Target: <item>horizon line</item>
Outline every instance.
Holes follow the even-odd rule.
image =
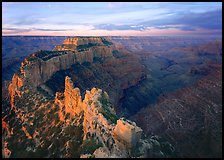
[[[36,37],[34,36],[39,37],[222,37],[222,35],[129,35],[131,36],[123,35],[109,35],[103,36],[105,35],[100,36],[88,35],[88,36],[70,35],[2,35],[2,37]]]

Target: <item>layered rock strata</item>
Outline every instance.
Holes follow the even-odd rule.
[[[69,38],[64,40],[64,44],[60,46],[71,44],[71,45],[76,48],[76,45],[86,44],[87,45],[94,41],[96,44],[100,43],[96,47],[92,46],[84,50],[73,50],[71,46],[66,52],[56,48],[52,51],[43,51],[41,50],[31,55],[25,59],[22,63],[19,71],[13,75],[12,82],[9,87],[9,91],[10,97],[14,97],[16,93],[18,93],[19,88],[27,84],[35,88],[40,85],[46,82],[52,75],[58,71],[63,70],[70,68],[73,64],[77,63],[90,62],[92,63],[94,57],[98,57],[102,58],[109,57],[113,58],[112,53],[113,47],[109,45],[104,45],[103,40],[107,41],[102,38]],[[12,106],[13,104],[13,98],[12,101]]]
[[[115,46],[105,38],[101,37],[78,37],[76,38],[67,38],[62,45],[58,46],[57,45],[53,51],[45,51],[41,50],[27,57],[22,63],[19,71],[14,74],[12,81],[9,87],[9,92],[11,99],[11,106],[14,106],[14,97],[19,95],[21,86],[30,86],[34,91],[38,86],[49,93],[54,93],[58,90],[48,85],[50,80],[50,83],[55,84],[62,90],[58,83],[51,79],[55,74],[61,71],[69,72],[73,80],[76,80],[77,84],[81,90],[82,95],[85,90],[93,87],[96,85],[110,93],[111,101],[116,106],[123,95],[123,90],[137,84],[140,81],[144,78],[143,66],[138,61],[135,57],[131,56],[125,51],[123,51],[121,46]],[[73,66],[78,64],[83,67],[80,72],[78,67],[76,68]],[[84,63],[93,66],[89,68],[84,65]],[[77,71],[79,72],[77,75],[73,75]]]

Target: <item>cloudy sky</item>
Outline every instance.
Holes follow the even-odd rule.
[[[40,35],[89,36],[97,36],[101,35],[106,36],[120,35],[131,36],[178,35],[222,35],[222,2],[2,2],[2,35]]]

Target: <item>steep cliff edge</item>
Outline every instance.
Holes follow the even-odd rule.
[[[78,37],[74,38],[69,38],[65,39],[64,43],[62,44],[64,45],[57,45],[54,50],[63,51],[67,50],[71,50],[75,51],[76,50],[80,50],[86,48],[86,47],[99,46],[111,45],[112,43],[106,40],[105,38],[101,37]]]
[[[127,51],[123,50],[121,46],[116,46],[105,38],[103,37],[77,37],[73,38],[69,38],[65,39],[63,44],[55,47],[54,51],[46,51],[40,50],[26,58],[22,63],[19,71],[15,73],[9,88],[9,91],[11,99],[11,105],[13,106],[14,97],[18,94],[21,87],[24,86],[32,87],[33,90],[40,88],[53,96],[55,92],[64,90],[64,76],[69,75],[79,88],[80,88],[82,97],[85,90],[98,86],[107,91],[111,98],[111,102],[116,106],[123,95],[123,90],[135,85],[145,77],[144,72],[144,68],[135,57],[130,55]]]
[[[65,87],[64,96],[60,96],[60,101],[57,96],[56,99],[57,105],[60,105],[61,111],[65,110],[64,116],[62,112],[57,113],[64,117],[69,113],[71,117],[72,116],[79,115],[83,112],[83,130],[84,134],[83,139],[87,140],[91,138],[103,147],[106,152],[105,153],[108,157],[112,156],[113,157],[127,157],[128,153],[128,149],[135,147],[137,142],[140,140],[142,131],[139,127],[137,127],[135,123],[122,119],[118,119],[115,112],[111,106],[109,102],[109,97],[107,93],[102,91],[101,89],[93,88],[89,91],[87,90],[83,102],[81,99],[79,88],[74,88],[73,83],[70,77],[65,77]],[[59,93],[55,93],[58,95]]]
[[[99,43],[98,42],[99,40],[94,43],[97,44],[101,44],[96,47],[92,46],[88,46],[94,39],[93,40],[88,38],[82,38],[81,40],[77,40],[77,38],[74,38],[77,42],[81,41],[81,45],[82,44],[84,45],[83,50],[76,50],[78,49],[73,50],[72,47],[79,47],[80,45],[77,46],[75,45],[80,43],[72,43],[70,48],[66,49],[66,52],[64,51],[58,50],[56,49],[52,51],[43,51],[41,50],[31,55],[25,59],[20,68],[20,70],[16,75],[19,77],[24,78],[23,83],[28,83],[32,84],[32,86],[36,87],[45,82],[56,72],[60,70],[64,70],[70,68],[72,64],[78,63],[89,62],[93,62],[93,58],[96,57],[111,57],[112,59],[112,47],[108,45],[104,45],[103,42]],[[69,39],[65,39],[64,43],[61,47],[68,45],[68,43],[72,38],[67,38]],[[16,86],[19,88],[22,86]]]
[[[173,153],[172,147],[163,146],[164,142],[157,137],[145,137],[141,128],[136,125],[135,122],[122,118],[118,118],[109,100],[109,97],[107,93],[101,89],[93,88],[90,91],[86,90],[84,99],[81,98],[79,88],[75,87],[70,77],[65,77],[65,88],[64,92],[57,92],[54,99],[50,99],[37,90],[24,90],[21,86],[21,97],[15,97],[14,102],[15,105],[11,112],[4,120],[4,126],[7,126],[3,133],[3,143],[5,146],[3,149],[5,157],[79,157],[94,157],[98,158],[103,157],[115,157],[119,158],[132,157],[166,157]]]
[[[61,95],[55,97],[55,101],[56,105],[60,106],[60,110],[58,113],[62,118],[62,122],[68,113],[72,117],[79,116],[83,117],[83,141],[94,141],[98,147],[91,153],[86,153],[82,156],[101,158],[110,157],[130,157],[134,156],[141,157],[147,157],[147,152],[152,149],[154,144],[149,140],[143,138],[142,134],[143,130],[135,124],[135,122],[122,118],[119,119],[116,114],[109,101],[109,97],[107,93],[101,89],[93,88],[89,91],[87,89],[84,100],[81,99],[79,88],[74,88],[73,83],[70,77],[65,77],[65,89],[64,94],[57,92],[56,95]],[[134,149],[139,154],[133,153]]]

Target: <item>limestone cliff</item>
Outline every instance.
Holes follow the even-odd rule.
[[[101,37],[78,37],[74,38],[69,38],[65,39],[62,45],[59,45],[55,47],[55,50],[65,51],[66,50],[73,50],[73,51],[82,47],[87,46],[97,46],[104,45],[109,43],[105,38]]]
[[[65,77],[65,86],[64,96],[59,96],[59,93],[56,93],[55,102],[56,104],[61,106],[62,109],[58,112],[60,118],[62,114],[64,118],[66,116],[60,111],[65,110],[65,114],[69,113],[72,117],[81,115],[83,118],[83,131],[84,133],[83,140],[93,139],[96,143],[96,145],[101,144],[101,147],[97,148],[93,154],[93,156],[98,157],[129,157],[133,149],[135,150],[137,147],[141,149],[141,154],[145,153],[150,147],[149,141],[142,139],[142,129],[133,122],[129,120],[122,118],[118,119],[115,112],[111,106],[109,102],[109,98],[108,94],[100,89],[92,88],[90,92],[87,89],[84,100],[81,100],[79,89],[73,87],[73,83],[69,77]],[[82,157],[87,157],[91,155],[82,155]]]
[[[78,114],[80,113],[82,109],[81,108],[81,104],[82,102],[79,88],[74,88],[73,83],[69,77],[66,77],[65,82],[65,90],[64,94],[65,100],[65,112],[67,113],[71,113],[71,115]]]
[[[53,51],[46,51],[40,50],[26,58],[22,63],[19,72],[15,73],[12,79],[12,83],[10,84],[9,89],[10,97],[13,97],[18,89],[27,84],[34,87],[34,88],[46,82],[52,75],[58,71],[63,70],[70,68],[72,64],[78,63],[89,62],[93,62],[93,57],[101,57],[99,58],[109,57],[113,58],[112,55],[113,46],[103,44],[103,41],[106,41],[102,38],[69,38],[64,40],[64,44],[66,45],[68,44],[76,47],[75,43],[76,44],[84,45],[85,50],[73,50],[69,49],[69,51],[62,51],[56,49]],[[89,43],[93,41],[99,45],[96,47],[91,46],[87,47]],[[13,103],[13,98],[11,99],[12,103]]]
[[[111,102],[116,105],[123,95],[123,90],[137,84],[140,81],[144,78],[143,67],[135,57],[131,56],[125,51],[123,51],[121,46],[116,46],[103,37],[77,37],[73,38],[69,38],[65,39],[63,44],[55,47],[54,51],[46,51],[40,50],[26,58],[22,63],[19,71],[14,74],[13,78],[8,90],[11,98],[11,105],[13,106],[14,97],[18,94],[21,87],[24,86],[32,87],[33,91],[39,87],[51,94],[56,92],[59,87],[64,88],[60,80],[56,77],[57,80],[51,79],[57,72],[70,70],[68,71],[72,80],[80,79],[76,81],[81,91],[81,95],[87,89],[97,86],[106,90],[111,97]],[[49,83],[56,87],[55,91],[51,86],[45,84]],[[84,64],[90,64],[89,70]],[[79,72],[80,67],[73,67],[79,65],[83,67]],[[78,71],[79,73],[74,75],[73,73]],[[58,80],[60,84],[56,85]]]
[[[27,82],[28,82],[34,86],[38,86],[43,83],[47,81],[54,73],[58,71],[63,70],[70,68],[72,64],[78,63],[89,62],[93,62],[93,58],[96,57],[111,57],[112,55],[112,48],[108,46],[99,46],[96,48],[90,48],[86,50],[80,52],[76,51],[65,51],[67,52],[61,51],[39,51],[33,54],[27,58],[22,63],[22,67],[21,65],[20,70],[17,75],[17,76],[21,77],[25,77]]]
[[[10,102],[12,109],[15,105],[14,102],[15,96],[20,96],[21,94],[20,90],[18,89],[24,85],[24,81],[23,77],[20,77],[16,74],[15,73],[12,79],[12,83],[9,84],[8,91],[10,98]]]

